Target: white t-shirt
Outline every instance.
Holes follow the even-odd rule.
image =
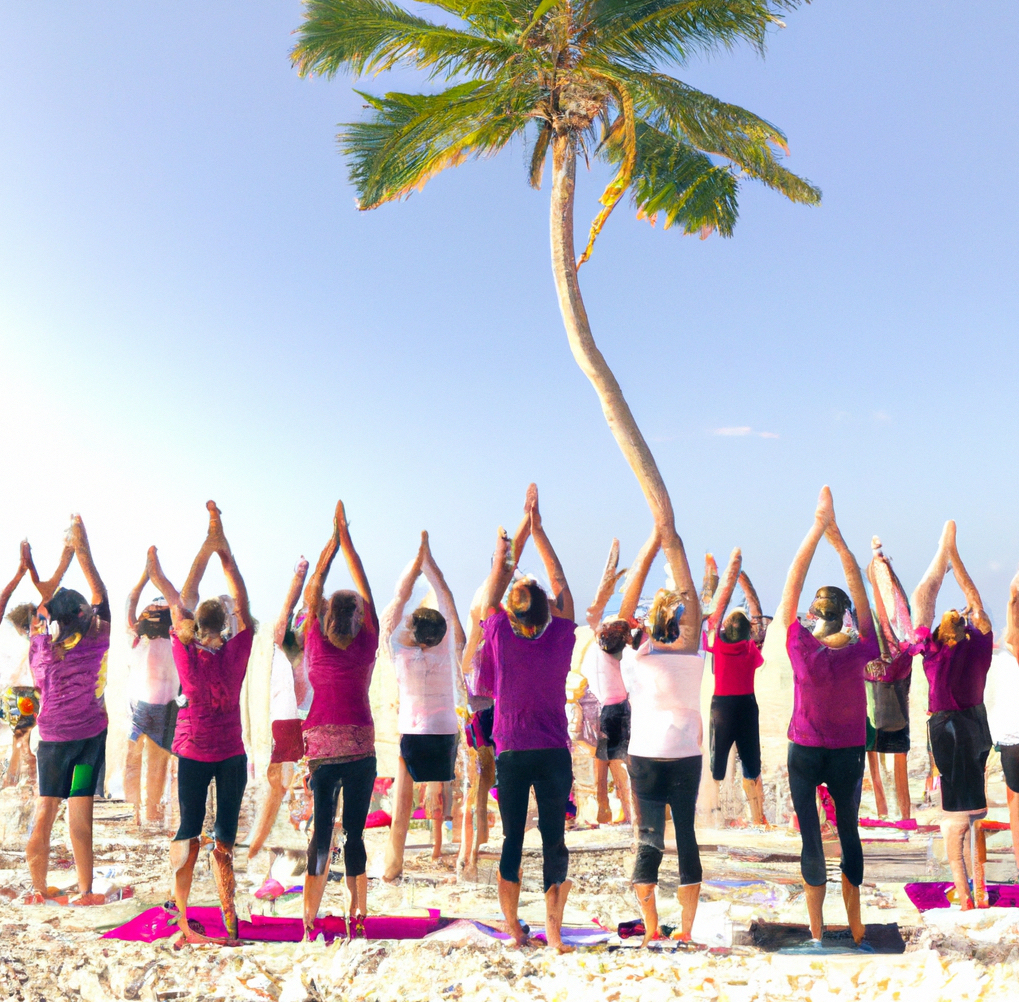
[[[399,693],[398,730],[400,734],[456,734],[459,729],[456,707],[453,658],[450,633],[436,646],[424,649],[400,644],[393,636],[390,640],[390,653],[396,672]]]
[[[617,658],[603,651],[595,640],[589,644],[582,661],[580,669],[587,680],[592,693],[603,707],[624,702],[627,698],[627,690],[622,678],[620,662]]]
[[[629,696],[631,711],[630,754],[642,757],[664,759],[686,758],[701,754],[701,735],[700,692],[704,666],[703,655],[653,650],[652,642],[646,638],[637,651],[625,647],[621,663],[622,678]]]
[[[170,638],[157,638],[141,637],[136,647],[131,648],[132,660],[129,677],[130,699],[135,702],[140,701],[155,705],[164,705],[176,699],[180,688],[178,673],[173,658]],[[134,631],[129,631],[129,636],[135,638]]]
[[[994,653],[985,684],[984,701],[991,733],[994,742],[1000,745],[1019,745],[1019,660],[1004,648]]]

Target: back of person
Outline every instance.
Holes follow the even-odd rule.
[[[32,637],[29,656],[32,672],[41,695],[41,706],[38,718],[39,738],[45,741],[78,741],[95,737],[107,728],[108,720],[102,696],[105,685],[106,661],[110,643],[109,617],[100,618],[98,609],[93,624],[87,635],[76,640],[74,636],[65,641],[52,642],[46,633]]]
[[[754,695],[755,672],[763,663],[763,658],[756,644],[751,640],[744,640],[733,643],[727,642],[716,636],[714,643],[704,648],[713,654],[714,682],[714,695],[721,696]]]
[[[246,629],[233,636],[217,650],[208,649],[195,642],[184,646],[174,633],[172,639],[174,658],[178,671],[182,692],[187,701],[178,714],[172,749],[177,755],[203,762],[218,762],[244,753],[241,722],[240,693],[247,669],[254,631]]]
[[[801,746],[833,748],[866,746],[867,700],[865,678],[866,664],[880,656],[876,639],[862,637],[854,643],[841,647],[828,647],[812,635],[798,620],[789,625],[787,636],[787,649],[794,673],[794,706],[788,732],[789,740]]]
[[[517,637],[511,626],[506,612],[500,608],[483,622],[484,645],[479,655],[481,663],[478,684],[480,691],[492,691],[495,699],[495,720],[493,738],[498,752],[569,747],[565,686],[575,642],[575,624],[569,620],[553,617],[540,635],[532,639]]]
[[[305,654],[308,676],[314,695],[304,728],[344,725],[367,727],[373,724],[369,696],[369,691],[379,639],[378,622],[374,608],[366,603],[364,623],[347,648],[336,647],[323,633],[318,618],[310,616],[306,627]]]
[[[627,692],[621,674],[620,661],[617,657],[601,649],[595,639],[588,647],[584,655],[581,669],[588,681],[591,691],[602,706],[616,705],[627,700]]]
[[[632,718],[629,751],[631,755],[647,758],[674,759],[685,758],[701,754],[701,737],[700,692],[704,663],[702,655],[655,650],[651,640],[646,638],[637,650],[624,649],[621,665],[622,677],[629,695]]]
[[[924,659],[924,668],[929,684],[929,711],[936,712],[965,710],[979,705],[983,702],[985,682],[993,654],[993,637],[991,633],[984,634],[967,625],[964,640],[952,646],[942,642],[935,636],[922,636],[920,644]]]
[[[133,649],[133,660],[129,681],[132,700],[157,705],[167,704],[177,697],[180,685],[170,638],[154,637],[140,637]]]
[[[404,646],[393,638],[390,643],[392,659],[395,665],[399,694],[398,730],[400,734],[453,734],[459,730],[454,691],[451,637],[449,632],[435,647]]]

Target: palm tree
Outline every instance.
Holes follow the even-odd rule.
[[[778,150],[788,154],[784,133],[749,111],[721,101],[657,70],[660,63],[683,64],[695,53],[746,42],[763,52],[768,29],[779,24],[777,12],[798,6],[799,0],[430,0],[429,5],[455,16],[455,24],[430,22],[387,0],[307,0],[292,59],[302,76],[380,73],[403,63],[450,84],[438,93],[388,93],[380,97],[359,92],[371,110],[366,120],[342,126],[339,139],[362,210],[407,197],[437,173],[473,157],[493,155],[522,133],[532,142],[529,182],[540,188],[549,149],[552,155],[550,230],[553,272],[568,339],[577,363],[594,386],[611,431],[640,483],[664,542],[678,543],[670,498],[653,457],[614,376],[593,339],[577,276],[611,211],[628,191],[639,217],[690,233],[732,235],[741,177],[756,179],[795,202],[818,204],[821,192],[779,163]],[[578,261],[573,243],[577,152],[615,164],[618,172],[606,189],[586,247]]]

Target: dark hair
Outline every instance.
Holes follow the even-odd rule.
[[[661,589],[656,594],[646,617],[648,627],[652,640],[658,643],[673,643],[679,639],[679,619],[684,609],[679,592]]]
[[[166,604],[152,603],[142,611],[135,628],[135,632],[138,637],[157,638],[168,639],[170,635],[170,629],[172,624],[170,609]]]
[[[724,620],[719,634],[722,640],[727,643],[735,643],[751,639],[751,625],[750,621],[741,609],[736,609]]]
[[[196,627],[199,634],[221,634],[227,626],[227,619],[225,609],[218,598],[213,598],[202,601],[195,612]]]
[[[511,589],[507,601],[507,607],[515,619],[525,627],[534,629],[546,626],[550,619],[550,612],[548,598],[541,586],[535,580],[525,580],[516,583]],[[528,594],[528,600],[526,606],[514,599],[520,589]]]
[[[852,611],[852,603],[850,598],[844,590],[836,586],[825,586],[818,589],[809,610],[812,615],[827,622],[841,622],[846,611]]]
[[[620,618],[600,623],[596,633],[596,638],[599,648],[606,653],[613,655],[620,653],[631,640],[631,631],[628,623]]]
[[[60,588],[45,605],[50,619],[60,624],[59,639],[63,639],[75,633],[84,635],[88,630],[92,621],[92,609],[83,595],[72,589]]]
[[[447,623],[441,613],[434,609],[422,607],[415,610],[411,616],[415,641],[428,647],[434,647],[441,642],[447,631]]]
[[[30,632],[32,621],[36,614],[37,608],[33,603],[24,603],[14,607],[6,617],[19,632],[26,634]]]
[[[356,592],[348,590],[340,590],[333,593],[329,600],[329,628],[328,633],[331,639],[348,642],[354,637],[354,619],[358,605],[358,596]]]

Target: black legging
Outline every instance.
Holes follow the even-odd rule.
[[[346,877],[354,877],[365,873],[367,856],[363,838],[364,827],[370,805],[376,774],[376,756],[372,756],[343,763],[329,763],[318,766],[313,772],[309,784],[314,797],[313,832],[308,851],[308,873],[315,877],[328,872],[332,842],[332,835],[340,789],[344,790],[341,823],[345,839],[343,848],[344,868]]]
[[[498,801],[504,836],[499,869],[502,880],[519,883],[522,852],[530,790],[533,785],[538,811],[538,826],[542,841],[544,891],[561,883],[567,878],[569,854],[565,842],[566,808],[573,780],[571,754],[567,748],[542,749],[500,752],[496,758],[496,769]]]
[[[217,840],[229,846],[235,844],[241,803],[247,780],[247,757],[244,753],[216,762],[205,762],[178,756],[178,799],[180,815],[180,824],[174,840],[197,838],[201,835],[205,816],[209,785],[214,778],[216,785],[216,813],[214,833]]]
[[[819,785],[826,784],[835,806],[837,827],[841,846],[840,869],[853,886],[859,886],[863,879],[863,853],[858,827],[858,785],[862,780],[866,757],[865,746],[829,749],[805,746],[790,742],[787,757],[790,792],[799,824],[802,842],[801,871],[805,884],[822,887],[826,882],[826,870],[821,830],[815,792]]]
[[[702,768],[702,756],[698,755],[677,759],[655,759],[630,755],[628,763],[634,810],[634,822],[638,840],[637,855],[632,878],[633,884],[656,884],[665,848],[666,804],[671,808],[677,844],[680,885],[699,884],[702,878],[702,869],[694,827],[697,796]]]

